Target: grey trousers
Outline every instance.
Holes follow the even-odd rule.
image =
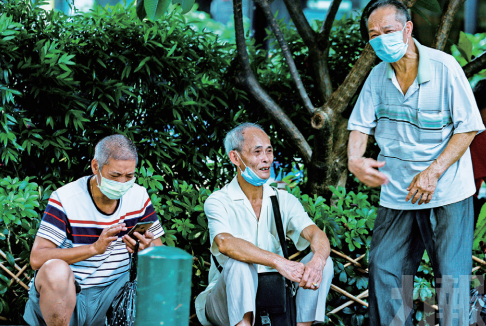
[[[459,202],[431,209],[401,211],[379,207],[370,248],[369,261],[369,310],[370,325],[391,326],[412,325],[412,303],[414,279],[425,249],[426,249],[433,266],[439,310],[438,314],[440,325],[447,326],[457,325],[461,326],[468,325],[470,282],[472,266],[473,223],[474,219],[472,197]]]
[[[206,302],[206,314],[208,321],[214,325],[223,326],[233,326],[237,324],[242,320],[245,313],[250,312],[255,312],[255,303],[258,284],[258,275],[254,265],[245,263],[229,258],[224,267],[223,271],[216,284],[207,297]],[[323,323],[325,316],[325,312],[326,298],[329,291],[334,273],[333,268],[333,262],[329,256],[323,271],[323,279],[318,290],[307,290],[299,288],[296,296],[297,322],[319,321]],[[301,262],[305,264],[311,260],[314,254],[310,253],[303,258]]]

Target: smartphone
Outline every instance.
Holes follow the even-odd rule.
[[[155,222],[139,222],[129,231],[127,235],[128,235],[134,239],[137,240],[139,239],[132,233],[137,232],[143,235],[153,224]]]

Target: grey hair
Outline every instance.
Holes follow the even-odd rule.
[[[97,160],[100,171],[104,165],[108,164],[109,157],[115,160],[135,160],[138,164],[138,154],[135,146],[132,141],[125,136],[120,134],[116,134],[114,135],[108,136],[99,141],[95,148],[95,154],[93,158]]]
[[[411,21],[411,17],[406,6],[400,1],[396,0],[379,0],[369,6],[369,7],[364,14],[366,22],[367,24],[371,13],[377,9],[384,7],[394,7],[396,10],[396,20],[402,24],[404,27],[407,21]]]
[[[259,125],[254,123],[247,122],[239,125],[234,128],[227,133],[224,140],[224,145],[226,153],[228,156],[230,151],[235,150],[241,151],[243,146],[244,140],[243,132],[249,128],[255,128],[259,129],[264,132],[263,128]]]

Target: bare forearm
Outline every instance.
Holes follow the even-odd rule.
[[[284,258],[274,253],[261,249],[257,247],[253,244],[245,240],[233,237],[222,240],[224,244],[219,247],[220,252],[229,257],[242,262],[253,264],[257,264],[267,266],[272,268],[276,268],[278,262]]]
[[[70,265],[75,263],[81,261],[85,260],[96,255],[96,251],[92,245],[84,245],[79,247],[71,248],[42,248],[34,249],[31,254],[30,261],[32,268],[35,270],[39,269],[43,264],[49,260],[54,259],[59,259],[64,261]]]
[[[440,154],[438,158],[429,166],[437,176],[441,176],[449,167],[460,159],[470,145],[472,141],[477,133],[476,131],[472,131],[474,132],[462,133],[453,135],[444,151]]]
[[[359,157],[363,156],[366,150],[367,145],[368,135],[356,130],[352,130],[349,137],[348,150],[348,159]]]
[[[330,244],[326,234],[315,225],[311,225],[302,231],[302,237],[310,242],[311,251],[313,252],[314,258],[318,258],[325,262],[330,254]]]

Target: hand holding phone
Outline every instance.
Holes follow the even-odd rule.
[[[142,235],[152,226],[154,222],[139,222],[126,234],[135,240],[139,240],[138,239],[134,234],[134,232],[137,232],[141,234]]]

